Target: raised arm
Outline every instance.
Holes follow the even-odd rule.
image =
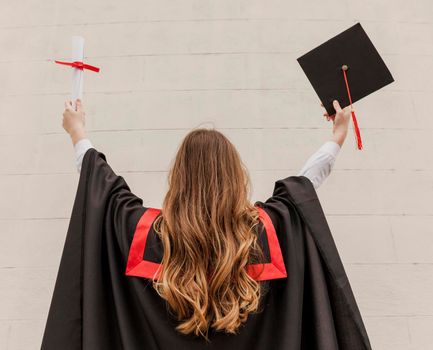
[[[312,155],[308,159],[298,174],[298,176],[304,176],[310,179],[316,190],[321,185],[331,172],[337,156],[344,142],[347,135],[350,118],[350,106],[342,109],[337,101],[334,101],[334,107],[337,113],[333,116],[329,116],[326,112],[324,115],[328,120],[333,120],[333,135],[331,140],[326,142]]]

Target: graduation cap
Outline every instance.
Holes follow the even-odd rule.
[[[393,82],[393,77],[360,23],[358,23],[315,48],[297,59],[307,77],[315,90],[328,114],[333,116],[336,112],[333,106],[333,100],[338,100],[343,108],[350,105],[352,109],[352,117],[358,149],[362,149],[362,143],[358,124],[352,104],[364,97]]]

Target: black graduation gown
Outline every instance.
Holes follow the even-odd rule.
[[[256,202],[262,213],[265,236],[260,236],[269,267],[265,275],[269,290],[263,298],[263,311],[251,315],[236,335],[210,330],[208,336],[211,342],[207,343],[203,338],[182,335],[175,330],[176,323],[167,311],[165,301],[156,293],[149,278],[141,277],[154,271],[162,256],[161,243],[149,224],[158,213],[158,209],[143,207],[143,201],[131,192],[123,177],[116,174],[107,162],[104,154],[91,147],[84,155],[80,177],[41,347],[42,350],[110,350],[203,349],[246,350],[265,349],[280,350],[318,349],[335,350],[363,350],[371,348],[363,321],[314,187],[308,178],[301,176],[292,176],[276,181],[272,196],[264,202]]]

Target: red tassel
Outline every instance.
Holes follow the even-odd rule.
[[[355,113],[352,109],[351,115],[352,113],[352,120],[354,125],[355,135],[357,143],[357,146],[360,151],[363,147],[361,138],[360,131],[355,114]]]
[[[355,113],[353,109],[352,99],[349,86],[347,77],[346,72],[348,68],[347,65],[343,65],[342,68],[343,73],[347,91],[349,100],[350,102],[352,119],[354,127],[355,136],[357,144],[357,147],[360,151],[363,147],[362,141],[361,138],[360,131]]]

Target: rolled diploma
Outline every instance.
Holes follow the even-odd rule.
[[[73,68],[72,77],[72,93],[71,97],[74,110],[77,107],[75,102],[77,98],[82,99],[83,89],[83,70],[75,68]],[[72,36],[72,61],[78,61],[83,62],[84,58],[84,38],[79,36]]]

